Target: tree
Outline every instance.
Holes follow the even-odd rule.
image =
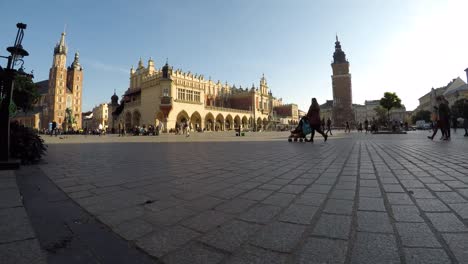
[[[16,77],[14,84],[13,99],[14,104],[24,112],[27,112],[33,109],[34,104],[36,103],[40,96],[37,87],[34,83],[31,78],[27,76],[22,76],[20,75]]]
[[[377,118],[377,122],[380,124],[385,124],[386,122],[387,113],[386,109],[385,109],[381,106],[376,106],[374,109],[374,110],[376,113]]]
[[[424,120],[426,122],[430,122],[431,120],[431,112],[426,110],[421,110],[417,112],[412,116],[412,122],[415,123],[419,120]]]
[[[387,110],[387,120],[391,119],[390,118],[390,110],[393,108],[400,108],[402,107],[401,103],[401,99],[395,94],[397,93],[385,92],[384,95],[384,97],[380,99],[380,106]]]
[[[465,108],[468,108],[468,102],[465,101],[465,99],[460,99],[456,101],[455,101],[451,108],[451,112],[452,116],[456,118],[465,116],[464,115],[464,112]]]

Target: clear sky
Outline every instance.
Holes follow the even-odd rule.
[[[69,50],[67,65],[72,62],[74,53],[78,51],[84,68],[83,111],[91,110],[98,103],[109,102],[115,88],[119,96],[128,88],[130,68],[142,57],[145,64],[151,56],[159,69],[168,57],[171,66],[243,87],[257,85],[263,72],[273,93],[287,103],[297,103],[301,109],[307,110],[311,97],[317,97],[320,103],[332,98],[331,79],[331,63],[336,32],[349,59],[353,90],[353,102],[362,104],[365,100],[380,99],[385,91],[396,92],[410,111],[418,105],[418,99],[433,87],[440,87],[459,76],[466,82],[464,69],[468,67],[468,1],[464,0],[296,0],[287,1],[281,0],[193,1],[119,0],[108,1],[68,0],[29,1],[17,0],[13,1],[0,1],[2,20],[0,24],[0,55],[6,55],[5,48],[13,44],[18,21],[28,24],[23,43],[30,56],[25,59],[26,70],[34,70],[35,81],[47,80],[54,47],[66,25],[66,40]]]

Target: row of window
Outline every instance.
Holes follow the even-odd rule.
[[[189,90],[185,89],[178,88],[177,91],[177,99],[186,101],[199,102],[200,102],[200,92],[198,91]]]

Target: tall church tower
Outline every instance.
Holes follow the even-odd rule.
[[[67,99],[67,103],[66,107],[72,109],[72,114],[76,123],[76,128],[78,129],[82,127],[82,90],[83,74],[83,70],[79,62],[79,55],[78,51],[75,55],[74,60],[70,67],[68,67],[67,76],[67,84],[68,90]],[[69,101],[71,96],[71,102]]]
[[[333,57],[333,62],[331,65],[333,72],[332,78],[333,96],[333,107],[332,116],[334,125],[339,127],[344,125],[346,121],[350,122],[354,121],[354,116],[352,108],[352,98],[351,75],[349,72],[349,63],[346,59],[346,55],[341,48],[341,45],[336,35],[335,50]]]
[[[66,60],[67,48],[65,42],[65,31],[61,35],[60,41],[57,44],[54,49],[53,61],[52,66],[49,73],[49,88],[48,95],[49,99],[48,108],[45,114],[45,119],[42,123],[46,128],[50,122],[54,121],[60,124],[64,121],[65,113],[66,88],[67,76]]]
[[[48,128],[48,124],[55,121],[60,129],[66,118],[66,109],[69,108],[76,123],[73,128],[79,130],[82,126],[81,122],[82,108],[82,94],[83,70],[79,62],[79,54],[76,52],[74,60],[70,67],[66,68],[67,49],[68,51],[65,41],[66,32],[63,32],[59,41],[54,48],[53,62],[49,72],[48,89],[48,101],[47,105],[43,111],[43,117],[41,122],[43,128]]]

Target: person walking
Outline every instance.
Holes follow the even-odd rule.
[[[436,112],[433,132],[432,136],[428,136],[428,140],[429,139],[433,140],[439,129],[441,130],[442,135],[441,140],[448,140],[449,138],[447,132],[447,121],[449,117],[449,111],[448,106],[444,101],[442,97],[443,96],[437,96],[436,99],[438,106],[434,106],[435,112]]]
[[[307,118],[309,122],[310,127],[312,128],[312,132],[310,142],[313,142],[314,136],[316,131],[324,137],[324,141],[326,142],[328,137],[322,130],[321,128],[320,111],[320,107],[316,99],[317,98],[312,98],[312,103],[309,109],[307,114]]]
[[[327,136],[329,131],[331,136],[332,134],[331,127],[332,121],[331,123],[331,118],[329,117],[327,121],[327,128],[326,132]]]
[[[345,126],[345,134],[347,130],[349,134],[350,132],[350,126],[348,121],[346,121]]]
[[[365,133],[367,134],[369,130],[369,122],[366,118],[364,122]]]

